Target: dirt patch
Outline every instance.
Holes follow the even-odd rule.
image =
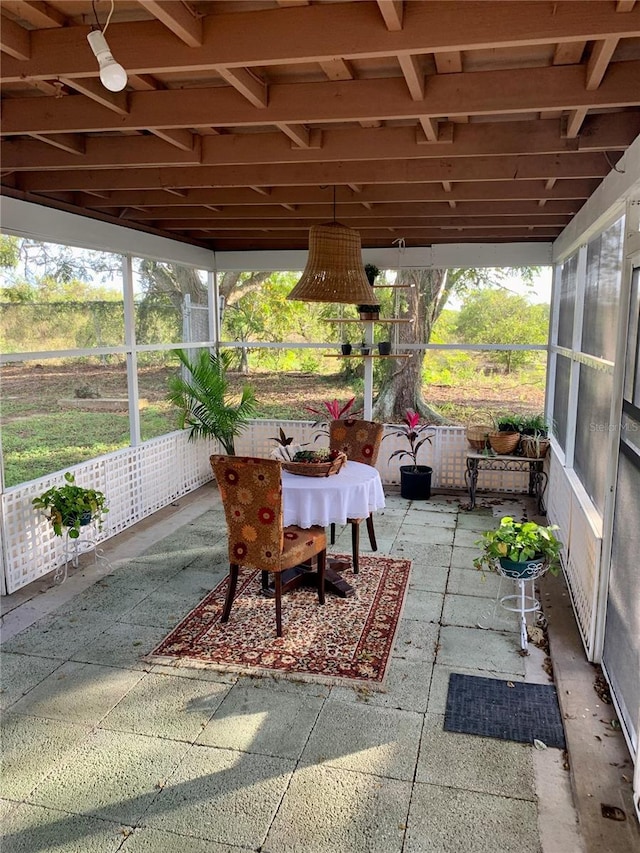
[[[3,365],[0,371],[3,421],[7,423],[16,418],[59,410],[59,399],[74,400],[78,389],[89,389],[96,394],[95,399],[127,399],[126,371],[123,364],[117,365],[86,363],[56,365],[47,362],[23,364],[19,363]],[[238,391],[247,383],[253,387],[259,404],[259,415],[263,417],[291,419],[310,419],[314,417],[305,407],[320,409],[324,400],[337,399],[345,403],[355,392],[346,384],[342,374],[320,375],[298,372],[255,372],[249,375],[230,374],[232,385]],[[544,390],[540,387],[521,384],[512,376],[496,384],[495,377],[485,379],[480,373],[474,380],[452,386],[432,384],[424,387],[424,398],[444,412],[451,422],[466,424],[488,419],[494,413],[501,411],[525,413],[542,411],[544,404]],[[166,403],[167,383],[175,368],[153,366],[140,368],[138,372],[139,395],[151,404]],[[356,406],[362,406],[362,394],[357,394]],[[90,402],[85,398],[77,403]]]

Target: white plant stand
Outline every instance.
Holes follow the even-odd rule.
[[[485,614],[477,623],[480,628],[487,629],[494,626],[497,612],[499,606],[508,611],[517,613],[519,617],[520,647],[522,652],[528,653],[527,614],[535,614],[533,623],[544,626],[545,618],[542,612],[541,605],[535,593],[535,582],[548,571],[548,563],[544,561],[530,561],[525,574],[520,575],[502,567],[500,563],[496,560],[495,568],[500,577],[499,587],[491,614]],[[503,583],[513,581],[516,586],[516,591],[503,595]]]
[[[91,520],[89,524],[81,526],[79,538],[74,539],[69,536],[69,529],[65,529],[64,540],[64,562],[54,570],[53,583],[59,585],[65,582],[68,576],[69,563],[77,570],[78,566],[81,555],[93,553],[93,565],[98,565],[98,561],[103,562],[104,566],[108,569],[109,563],[98,543],[97,533],[95,522]]]

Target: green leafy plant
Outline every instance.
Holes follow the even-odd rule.
[[[523,416],[520,423],[520,429],[521,433],[542,438],[547,437],[548,431],[548,423],[543,412],[538,414]]]
[[[99,529],[102,529],[104,516],[108,511],[105,495],[97,490],[84,488],[75,484],[75,476],[67,471],[64,475],[65,485],[53,487],[31,500],[33,505],[36,509],[42,510],[52,525],[55,535],[62,536],[64,527],[68,529],[68,537],[76,540],[80,534],[80,527],[87,523],[93,518],[98,521]]]
[[[504,432],[520,432],[522,420],[520,415],[513,413],[499,415],[494,418],[494,422],[497,430]]]
[[[501,519],[499,527],[494,530],[485,531],[475,544],[482,548],[482,554],[473,561],[475,567],[481,571],[485,569],[496,570],[496,561],[505,558],[514,562],[526,562],[532,560],[544,560],[552,574],[557,574],[560,568],[560,552],[563,544],[555,535],[555,531],[559,529],[557,525],[543,526],[531,521],[517,522],[512,517],[506,516]]]
[[[378,267],[372,264],[367,264],[364,266],[365,274],[370,284],[373,285],[376,278],[380,273],[380,271]]]
[[[405,457],[409,457],[412,461],[414,471],[418,470],[417,456],[420,449],[425,443],[431,444],[435,431],[427,432],[431,427],[427,424],[419,424],[420,418],[419,414],[408,408],[405,415],[404,423],[393,432],[387,433],[382,440],[390,436],[406,438],[409,444],[409,450],[401,449],[394,451],[389,458],[389,462],[397,456],[401,460]]]
[[[256,410],[256,402],[253,389],[248,384],[243,387],[239,402],[233,401],[230,393],[231,387],[226,375],[232,356],[230,352],[225,351],[218,355],[202,350],[193,362],[184,351],[178,350],[177,355],[189,374],[187,378],[177,375],[170,378],[168,399],[179,409],[179,428],[190,428],[189,440],[201,437],[218,439],[228,455],[235,455],[234,440],[248,425]]]

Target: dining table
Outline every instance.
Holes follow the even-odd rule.
[[[338,473],[324,477],[305,476],[282,470],[283,519],[285,527],[295,525],[305,529],[314,526],[328,527],[332,523],[343,525],[351,518],[367,518],[370,513],[385,508],[385,496],[379,472],[375,467],[348,459]],[[351,567],[350,561],[328,558],[325,573],[325,590],[342,597],[352,597],[356,591],[339,572]],[[304,585],[314,585],[316,572],[311,572],[308,567],[300,566],[283,573],[283,592]],[[272,591],[263,587],[264,594],[270,595]]]

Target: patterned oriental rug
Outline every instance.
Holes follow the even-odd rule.
[[[260,572],[241,568],[236,596],[228,623],[224,626],[220,621],[226,590],[226,579],[216,586],[144,660],[178,666],[198,666],[250,675],[264,675],[333,684],[365,685],[372,689],[382,689],[402,611],[411,567],[411,560],[366,555],[360,557],[360,573],[356,576],[349,569],[344,576],[356,590],[355,597],[343,598],[327,593],[325,606],[318,605],[317,589],[301,587],[283,596],[283,637],[276,638],[275,601],[260,595]],[[336,558],[349,560],[348,555]]]

